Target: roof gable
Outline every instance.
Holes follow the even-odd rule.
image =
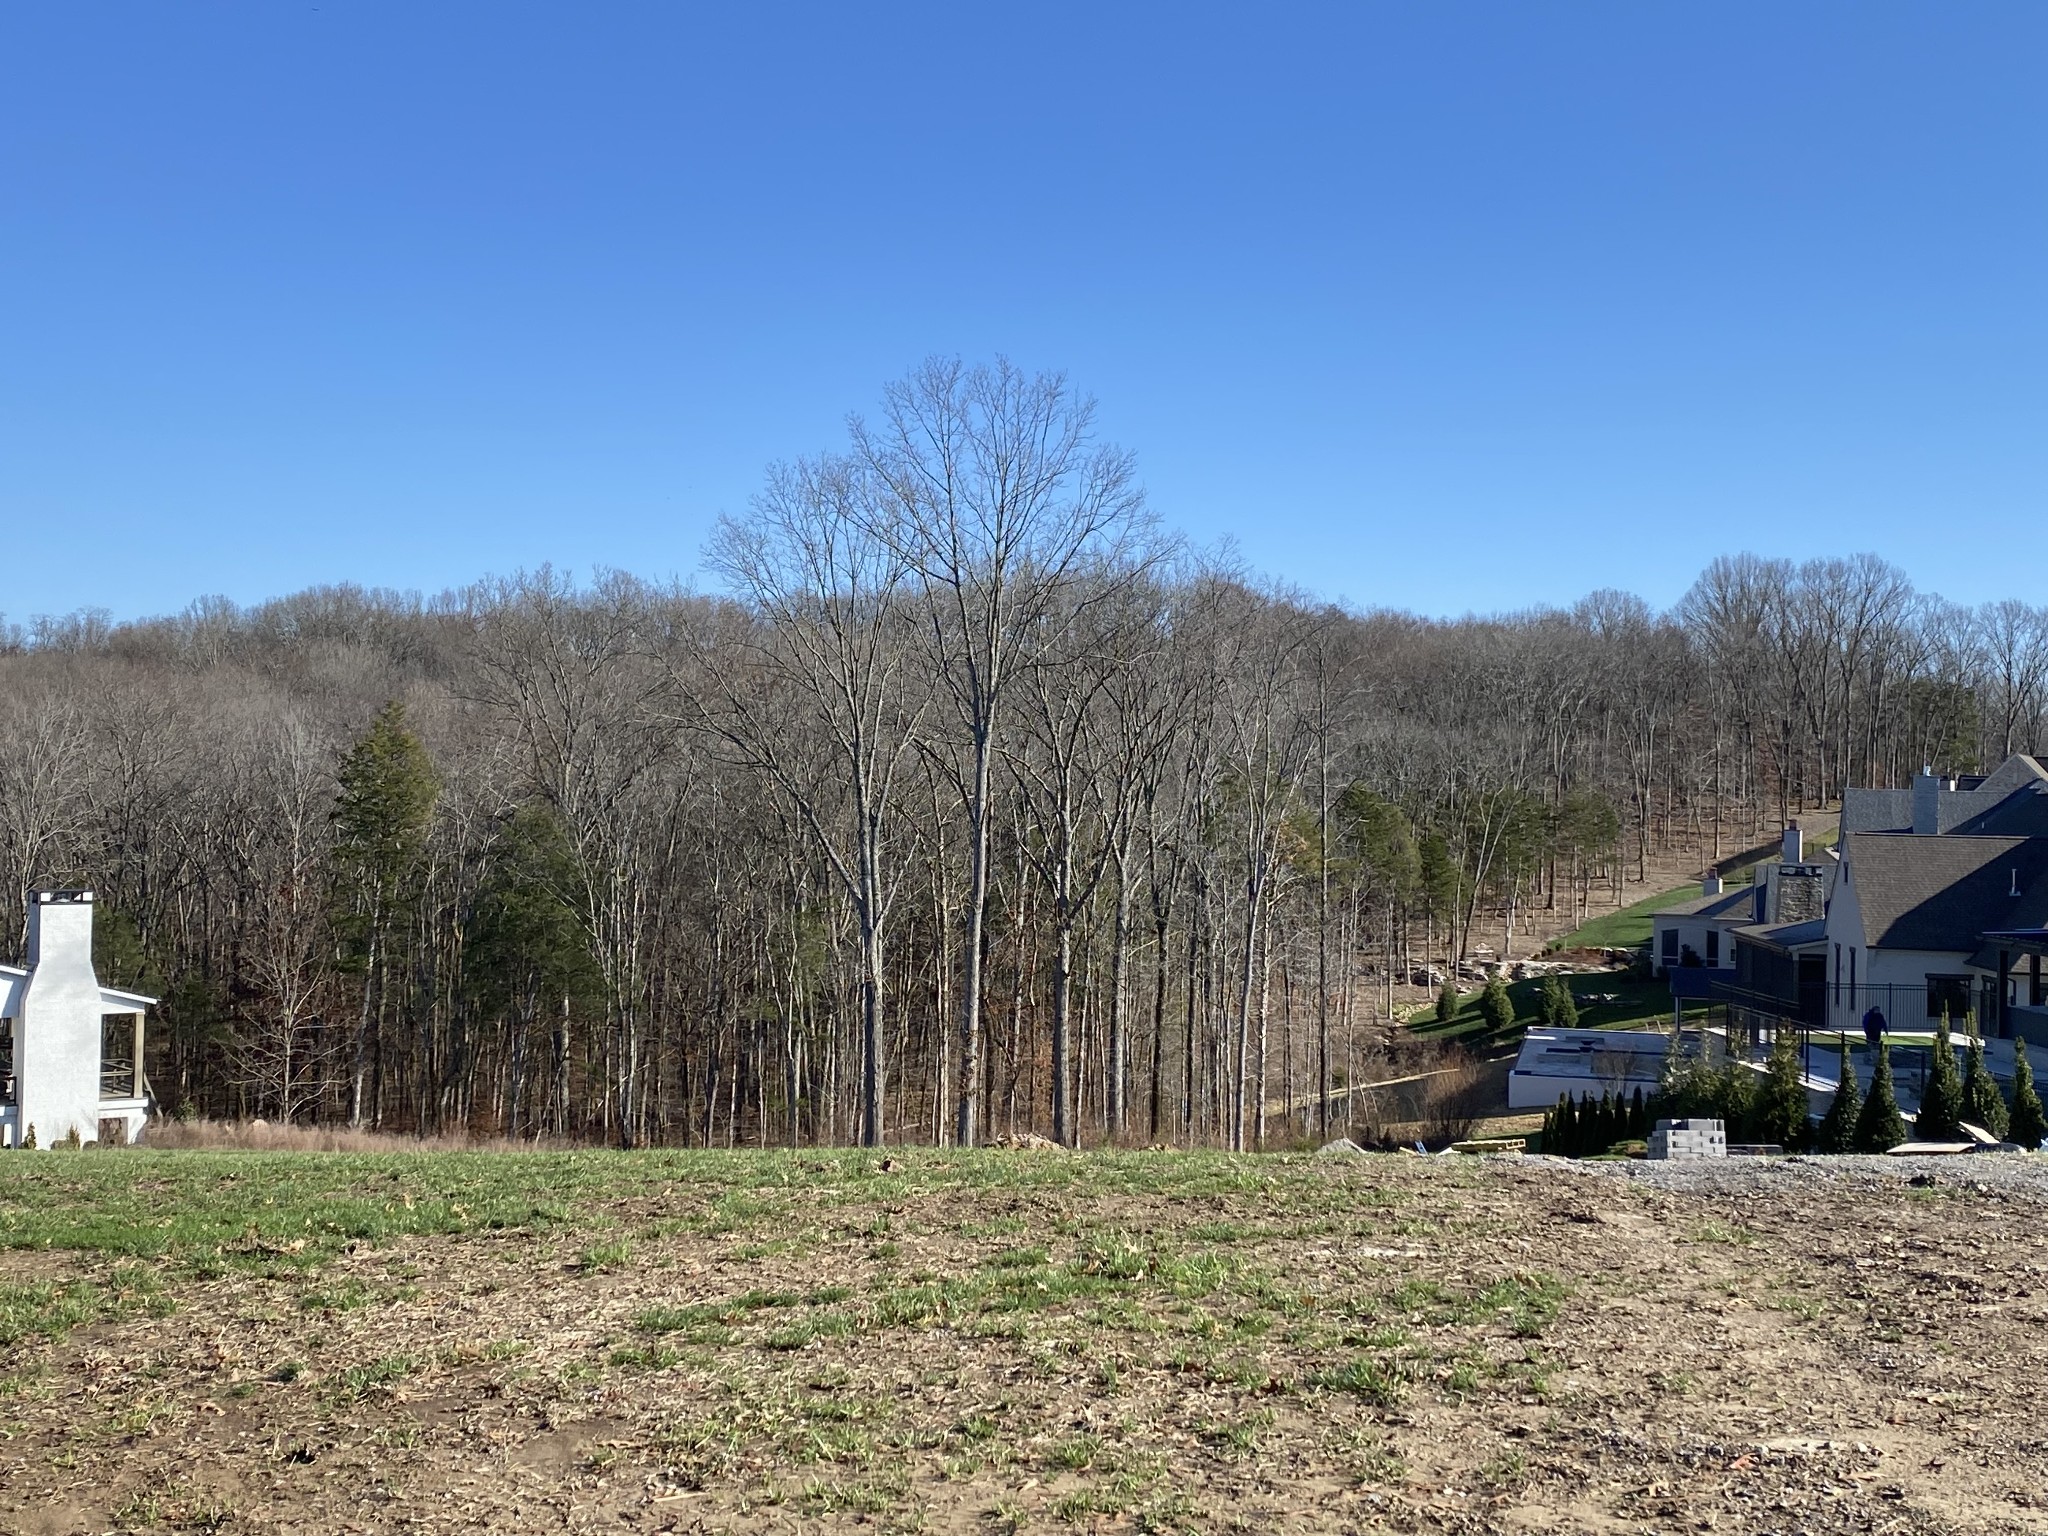
[[[1936,838],[1897,833],[1858,833],[1845,840],[1845,857],[1856,892],[1864,944],[1876,948],[1976,952],[1984,930],[2012,926],[2012,916],[2048,899],[2048,838],[1952,835]],[[2017,899],[2011,894],[2015,877],[2021,893]]]

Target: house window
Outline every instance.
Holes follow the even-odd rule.
[[[132,1013],[102,1014],[101,1051],[101,1096],[103,1100],[143,1097],[143,1076],[140,1052],[142,1040],[141,1015]]]
[[[1707,931],[1705,940],[1706,948],[1706,962],[1708,966],[1718,966],[1720,954],[1720,937],[1718,929],[1711,929]]]
[[[1676,928],[1668,928],[1661,931],[1661,956],[1664,963],[1668,965],[1676,963],[1679,951],[1679,936]]]
[[[1842,992],[1842,948],[1836,943],[1833,947],[1833,999],[1836,1004],[1840,1004]]]
[[[1966,975],[1931,975],[1927,975],[1927,1016],[1934,1020],[1945,1013],[1951,1021],[1960,1022],[1971,1009],[1971,978]]]

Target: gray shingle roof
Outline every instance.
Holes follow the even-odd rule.
[[[2048,838],[1973,836],[1918,837],[1896,833],[1855,833],[1844,839],[1845,856],[1859,906],[1865,944],[1882,948],[1976,952],[1984,930],[2025,925],[2028,913],[2048,902]],[[2016,901],[2010,893],[2016,872],[2021,894]]]
[[[1755,887],[1739,885],[1712,896],[1703,895],[1658,909],[1652,917],[1720,917],[1741,916],[1746,919],[1753,914],[1755,903]]]
[[[1995,771],[1971,786],[1940,795],[1938,832],[1945,833],[1973,831],[1972,822],[1985,817],[2017,791],[2048,782],[2048,770],[2035,757],[2014,753]],[[1841,833],[1884,831],[1910,832],[1913,821],[1913,792],[1910,787],[1902,789],[1846,789],[1840,821]]]
[[[1980,812],[1955,828],[1956,833],[1963,835],[2023,836],[2048,836],[2048,783],[2036,781],[2024,784],[2007,795],[1990,808]]]

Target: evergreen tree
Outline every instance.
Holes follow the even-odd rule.
[[[1794,1150],[1802,1149],[1809,1138],[1810,1106],[1796,1040],[1789,1030],[1778,1030],[1756,1108],[1757,1130],[1762,1141]]]
[[[1964,1119],[2003,1140],[2009,1134],[2007,1106],[1987,1065],[1982,1039],[1972,1030],[1963,1082]],[[2015,1041],[2016,1055],[2022,1055],[2021,1042]]]
[[[1447,978],[1441,986],[1435,1005],[1435,1016],[1438,1023],[1449,1024],[1459,1011],[1460,996],[1454,982]]]
[[[386,705],[340,763],[337,775],[340,791],[334,811],[335,925],[346,941],[348,959],[362,970],[362,993],[353,1046],[350,1087],[350,1124],[360,1124],[364,1116],[364,1091],[373,1031],[382,1023],[389,940],[404,931],[414,909],[432,812],[440,791],[440,780],[422,744],[405,725],[403,704],[394,701]]]
[[[1970,1033],[1970,1048],[1962,1076],[1962,1118],[1986,1130],[2003,1142],[2007,1128],[2007,1112],[2003,1095],[1989,1065],[1985,1065],[1985,1040],[1973,1029]],[[2016,1039],[2012,1046],[2016,1054],[2021,1042]]]
[[[1614,1097],[1611,1091],[1604,1090],[1599,1103],[1596,1153],[1606,1153],[1620,1138]]]
[[[1853,1149],[1855,1132],[1861,1112],[1861,1094],[1846,1035],[1840,1040],[1838,1089],[1816,1132],[1815,1143],[1818,1150],[1827,1153],[1846,1153]]]
[[[2008,1126],[2005,1134],[2008,1139],[2031,1150],[2037,1148],[2048,1135],[2048,1117],[2034,1084],[2029,1055],[2025,1042],[2016,1040],[2014,1085]]]
[[[1964,1107],[1963,1083],[1956,1064],[1947,1014],[1945,1010],[1939,1021],[1930,1057],[1927,1079],[1915,1125],[1914,1139],[1921,1141],[1953,1142],[1962,1139],[1961,1123]]]
[[[1634,1140],[1646,1140],[1649,1134],[1650,1126],[1649,1114],[1642,1086],[1636,1086],[1632,1096],[1628,1138]]]
[[[1895,1097],[1888,1044],[1881,1040],[1877,1046],[1872,1086],[1857,1119],[1853,1143],[1854,1151],[1866,1153],[1882,1153],[1907,1141],[1907,1132]]]
[[[1554,974],[1544,978],[1541,987],[1540,1017],[1544,1024],[1552,1027],[1571,1028],[1577,1025],[1577,1010],[1568,985],[1563,977]]]
[[[1568,1094],[1561,1098],[1557,1116],[1557,1145],[1555,1149],[1558,1155],[1568,1157],[1579,1156],[1579,1148],[1576,1109],[1573,1097]]]
[[[1515,1021],[1515,1007],[1504,978],[1497,970],[1488,980],[1483,991],[1480,1005],[1482,1014],[1486,1018],[1493,1033],[1498,1034],[1510,1029]]]

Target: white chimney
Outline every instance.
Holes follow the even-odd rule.
[[[1712,897],[1722,894],[1723,888],[1722,878],[1716,873],[1710,873],[1702,880],[1702,896]]]
[[[33,894],[28,909],[28,977],[20,1006],[17,1106],[20,1128],[34,1127],[39,1145],[48,1148],[75,1131],[82,1142],[97,1139],[101,1096],[102,1000],[92,961],[93,900],[91,891],[41,891]]]
[[[1944,782],[1935,776],[1928,765],[1914,781],[1912,789],[1912,832],[1918,835],[1937,835],[1940,831],[1940,803],[1945,787]]]
[[[1782,863],[1789,865],[1803,864],[1803,834],[1796,820],[1788,824],[1783,835]]]

